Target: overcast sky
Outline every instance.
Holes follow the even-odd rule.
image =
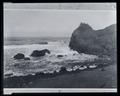
[[[32,8],[32,9],[27,7],[27,8],[20,6],[17,8],[13,7],[11,3],[11,5],[7,4],[12,7],[4,7],[4,36],[23,37],[23,36],[32,37],[46,37],[50,36],[55,37],[70,37],[73,31],[74,30],[78,27],[81,22],[83,22],[87,23],[93,27],[96,30],[104,28],[112,24],[115,24],[116,22],[116,11],[114,10],[75,10],[65,10],[57,9],[59,10],[51,9],[42,9],[38,8],[36,9]],[[30,4],[26,5],[29,6],[29,5]]]

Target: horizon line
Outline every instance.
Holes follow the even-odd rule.
[[[9,8],[11,9],[5,8],[3,8],[5,12],[6,11],[17,11],[15,10],[24,11],[104,11],[102,12],[111,11],[116,12],[116,8],[111,10],[112,9],[104,9],[106,10],[100,9],[54,9],[50,8],[46,9],[48,8],[44,9],[31,9],[33,8],[26,9],[28,8],[24,9],[25,8],[21,9],[17,9]]]

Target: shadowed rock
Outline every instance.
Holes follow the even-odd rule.
[[[45,56],[46,53],[50,54],[50,51],[47,49],[43,49],[45,50],[34,50],[31,55],[33,57],[38,57]]]
[[[57,57],[63,57],[63,55],[57,55]]]
[[[29,57],[25,57],[24,60],[30,60],[30,58]]]
[[[115,57],[116,49],[116,24],[111,25],[105,28],[100,30],[96,30],[92,29],[93,28],[89,25],[84,23],[81,23],[79,27],[76,29],[74,31],[71,37],[71,39],[69,45],[70,48],[79,52],[80,53],[92,54],[97,55],[106,55]]]
[[[24,59],[25,57],[25,55],[21,53],[18,53],[12,58],[17,59]]]
[[[63,72],[67,72],[66,67],[61,67],[60,70],[61,74]]]

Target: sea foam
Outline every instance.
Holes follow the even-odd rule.
[[[71,50],[64,42],[48,42],[48,44],[43,44],[45,45],[40,44],[16,45],[5,45],[4,48],[4,54],[5,58],[4,59],[5,63],[4,74],[9,74],[9,72],[12,73],[12,76],[25,76],[30,74],[34,74],[38,72],[48,72],[59,71],[62,66],[66,66],[71,67],[70,66],[69,62],[70,63],[85,62],[86,60],[91,61],[92,61],[97,58],[99,58],[95,55],[91,55],[82,53],[80,54],[76,51]],[[46,49],[50,50],[51,54],[47,54],[44,56],[39,58],[34,58],[30,57],[30,56],[30,55],[33,51],[34,50],[44,50],[42,49]],[[24,55],[28,57],[32,60],[27,61],[21,60],[15,60],[11,58],[17,53],[21,53],[26,54]],[[61,55],[64,57],[59,58],[58,59],[57,55]],[[69,66],[68,65],[69,63]]]

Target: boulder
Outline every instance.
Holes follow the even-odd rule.
[[[50,51],[47,49],[43,49],[45,50],[40,50],[46,53],[50,54]]]
[[[43,49],[45,50],[34,50],[31,55],[33,57],[38,57],[45,56],[47,52],[49,55],[50,53],[51,52],[47,49]]]
[[[63,55],[57,55],[57,57],[63,57]]]
[[[30,60],[30,58],[29,57],[25,57],[24,60]]]
[[[18,53],[12,58],[17,59],[24,59],[25,57],[25,55],[21,53]]]
[[[98,30],[94,30],[90,25],[83,23],[81,23],[79,27],[77,29],[76,28],[72,34],[69,45],[70,48],[77,51],[77,52],[82,53],[97,55],[106,55],[115,57],[116,49],[116,24],[111,25],[103,29]]]
[[[60,70],[60,72],[67,72],[66,67],[61,67]]]

